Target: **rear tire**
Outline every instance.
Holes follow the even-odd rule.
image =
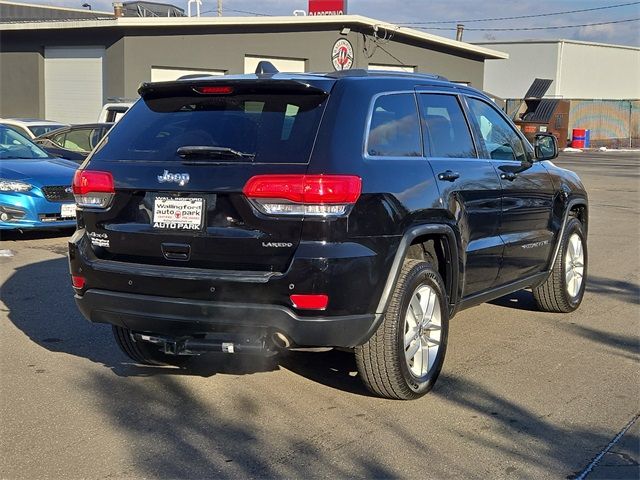
[[[114,337],[118,346],[124,354],[137,363],[156,366],[167,365],[182,367],[186,367],[193,357],[190,356],[180,356],[167,354],[160,350],[159,346],[150,342],[136,341],[132,338],[131,330],[114,325],[112,328]]]
[[[441,276],[428,263],[417,260],[405,260],[387,311],[381,324],[369,341],[355,349],[356,359],[358,371],[364,383],[371,392],[381,397],[406,400],[419,398],[432,389],[441,370],[446,352],[448,328],[448,302]]]
[[[541,311],[563,313],[575,311],[581,303],[584,295],[586,285],[588,260],[586,239],[582,224],[577,218],[573,217],[568,220],[558,253],[551,272],[547,280],[532,290],[538,307]]]

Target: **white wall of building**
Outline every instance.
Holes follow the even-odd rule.
[[[176,80],[185,75],[209,75],[218,76],[223,75],[227,72],[224,70],[208,70],[172,67],[165,67],[151,66],[151,82],[171,81]]]
[[[554,80],[546,95],[556,95],[556,75],[558,68],[558,52],[559,48],[557,43],[534,44],[522,43],[506,43],[492,45],[491,47],[509,54],[509,60],[489,60],[485,62],[484,79],[484,90],[501,98],[522,98],[535,78],[545,78]]]
[[[640,99],[640,49],[621,48],[563,42],[560,46],[560,68],[557,81],[558,89],[563,97],[575,99]]]
[[[640,99],[640,48],[562,40],[558,41],[487,43],[481,45],[509,53],[510,57],[506,60],[489,60],[485,62],[484,89],[488,92],[502,98],[522,98],[535,78],[546,78],[554,80],[546,95],[572,99]]]

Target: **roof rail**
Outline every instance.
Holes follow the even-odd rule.
[[[435,74],[412,72],[394,71],[384,70],[349,69],[351,70],[345,70],[328,73],[324,75],[331,78],[352,77],[383,76],[409,77],[413,77],[449,82],[449,78]]]
[[[260,61],[257,66],[255,72],[256,75],[272,74],[271,75],[279,73],[279,71],[271,62],[267,61]]]
[[[449,82],[449,79],[443,76],[435,74],[414,72],[395,71],[387,70],[368,70],[368,72],[378,75],[402,76],[406,76],[426,78],[434,80],[445,81]]]

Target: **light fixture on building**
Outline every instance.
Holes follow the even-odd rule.
[[[341,29],[340,34],[343,35],[348,35],[350,33],[351,29],[349,27],[345,27]]]

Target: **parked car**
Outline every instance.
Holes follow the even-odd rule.
[[[30,140],[9,128],[0,125],[0,230],[21,230],[43,228],[62,228],[75,226],[76,211],[71,184],[77,165],[73,162],[52,157]]]
[[[68,159],[81,163],[91,151],[105,135],[114,123],[97,123],[89,124],[73,125],[61,128],[35,138],[34,141],[49,153],[54,156]]]
[[[440,372],[447,347],[449,320],[456,312],[524,288],[530,288],[541,311],[572,312],[582,303],[587,269],[588,200],[586,191],[576,174],[552,164],[559,150],[554,136],[538,134],[535,149],[486,94],[432,75],[354,70],[328,74],[268,74],[210,78],[141,85],[139,100],[74,176],[74,192],[79,209],[78,228],[69,243],[70,272],[78,308],[89,321],[112,324],[116,342],[131,359],[140,363],[185,365],[190,355],[213,351],[230,353],[267,352],[296,347],[335,347],[354,350],[360,377],[371,391],[383,397],[412,400],[430,391]]]
[[[135,102],[132,100],[124,100],[118,99],[117,101],[113,101],[105,104],[102,109],[99,115],[98,120],[99,123],[114,123],[119,121],[133,104]]]
[[[22,135],[30,139],[32,139],[38,136],[43,135],[51,131],[67,126],[67,124],[45,120],[26,118],[7,118],[3,119],[0,119],[0,125],[10,128]]]

